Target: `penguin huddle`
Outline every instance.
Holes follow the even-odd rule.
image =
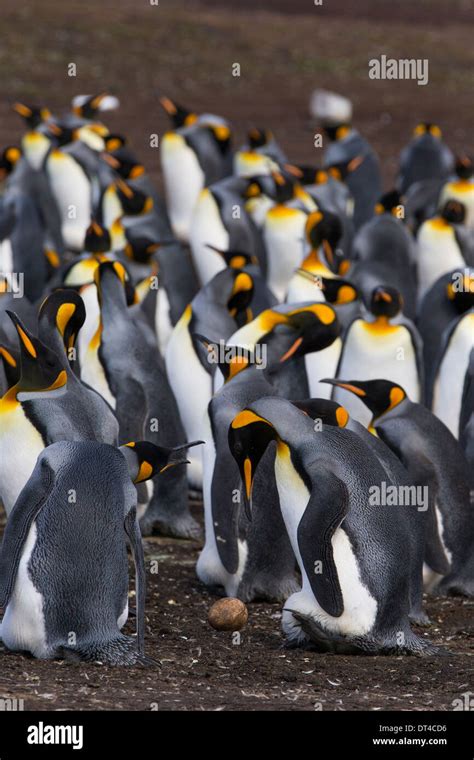
[[[165,196],[160,195],[124,135],[110,133],[101,114],[120,105],[109,93],[76,96],[68,113],[56,117],[43,105],[14,104],[26,128],[18,146],[5,146],[0,158],[0,499],[8,517],[0,553],[1,639],[6,648],[42,657],[125,665],[154,663],[145,653],[146,571],[141,537],[155,533],[185,539],[201,539],[201,526],[189,509],[190,494],[203,500],[204,544],[195,569],[202,583],[232,598],[283,602],[282,627],[287,644],[333,653],[435,653],[440,651],[411,627],[430,624],[423,606],[423,592],[474,597],[474,166],[468,155],[454,156],[436,124],[420,123],[401,155],[396,187],[384,194],[378,157],[353,124],[350,100],[317,90],[310,107],[325,142],[320,166],[292,164],[268,127],[251,129],[243,145],[235,147],[234,127],[222,116],[196,112],[163,96],[158,100],[171,124],[159,143]],[[121,632],[128,618],[129,577],[127,547],[135,567],[136,637]]]

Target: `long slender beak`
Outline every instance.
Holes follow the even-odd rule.
[[[297,274],[312,282],[314,284],[316,284],[317,278],[310,272],[302,268],[298,268],[296,271],[296,275]]]
[[[199,440],[196,441],[188,442],[184,444],[172,448],[172,451],[175,452],[186,450],[189,448],[205,443],[205,441]]]
[[[366,393],[356,385],[348,381],[341,380],[337,379],[329,379],[328,378],[319,380],[319,382],[330,384],[344,389],[350,392],[359,397],[363,397],[366,396]]]
[[[212,244],[208,243],[206,243],[205,246],[210,249],[218,253],[223,256],[225,252]]]

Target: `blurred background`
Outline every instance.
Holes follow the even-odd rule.
[[[309,117],[308,104],[311,91],[317,86],[341,92],[355,101],[354,123],[369,139],[381,157],[387,188],[394,177],[398,152],[419,120],[436,121],[453,149],[472,151],[474,111],[474,0],[323,0],[323,6],[316,6],[313,0],[160,0],[157,6],[147,0],[1,0],[0,70],[3,76],[0,109],[0,133],[3,146],[18,139],[24,126],[10,106],[16,100],[47,105],[56,113],[67,108],[73,95],[109,90],[122,100],[119,112],[104,115],[110,129],[128,134],[134,149],[155,179],[159,179],[158,151],[149,147],[150,133],[162,134],[169,124],[158,102],[158,94],[165,94],[194,109],[222,114],[234,123],[239,140],[250,126],[270,127],[293,161],[319,163],[321,151],[313,147],[314,124]],[[429,58],[429,85],[419,87],[415,81],[375,81],[368,79],[368,61],[383,54],[396,58]],[[77,77],[68,77],[66,66],[73,61],[77,67]],[[241,77],[232,77],[232,63],[241,65]]]

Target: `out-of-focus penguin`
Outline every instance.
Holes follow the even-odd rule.
[[[464,206],[466,211],[464,222],[470,228],[474,228],[474,166],[472,160],[467,156],[462,156],[457,159],[455,169],[456,179],[447,182],[443,187],[440,194],[439,201],[440,207],[450,200],[456,200]]]
[[[428,507],[425,562],[431,572],[444,576],[436,586],[437,592],[444,594],[474,596],[474,516],[470,502],[469,483],[470,476],[469,467],[460,445],[442,422],[425,407],[410,400],[402,387],[386,380],[378,379],[365,382],[337,379],[326,382],[344,388],[362,400],[372,414],[371,426],[382,439],[399,457],[416,485],[426,487],[429,503]]]
[[[459,441],[464,451],[471,470],[471,478],[470,482],[471,490],[471,499],[474,492],[474,350],[471,351],[468,369],[465,376],[460,423],[460,430]]]
[[[355,319],[346,332],[336,376],[350,377],[369,380],[382,377],[402,385],[416,402],[422,399],[424,389],[421,340],[414,324],[399,317],[402,305],[399,293],[393,288],[378,287],[373,291],[369,305],[372,319],[368,319],[361,316]],[[367,409],[354,395],[337,388],[333,395],[334,400],[343,405],[352,417],[366,426],[370,421],[370,415]]]
[[[401,152],[399,174],[397,182],[397,186],[402,194],[406,193],[410,187],[417,183],[432,180],[444,181],[448,178],[454,167],[454,157],[450,149],[442,139],[442,132],[437,124],[426,122],[421,122],[415,127],[411,141]]]
[[[282,622],[283,630],[290,642],[299,645],[311,642],[321,651],[376,653],[430,651],[430,644],[413,633],[409,625],[410,563],[408,526],[398,507],[373,505],[370,500],[370,489],[387,481],[387,474],[374,453],[358,436],[348,430],[326,426],[316,432],[312,418],[287,401],[275,398],[265,398],[251,404],[235,417],[229,429],[229,446],[240,470],[246,500],[251,503],[253,479],[260,461],[270,442],[276,441],[275,474],[281,512],[302,575],[302,588],[285,601]]]
[[[466,263],[462,253],[461,245],[457,234],[455,225],[462,224],[465,218],[465,207],[456,200],[449,200],[444,205],[437,216],[424,222],[419,229],[417,238],[418,250],[417,260],[418,276],[418,297],[420,301],[428,289],[444,274],[454,269],[462,268]]]

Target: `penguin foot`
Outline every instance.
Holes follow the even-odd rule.
[[[439,582],[432,591],[433,596],[459,596],[469,598],[474,598],[474,579],[465,579],[458,576],[450,576],[448,575]]]
[[[155,534],[170,537],[197,540],[201,540],[203,535],[202,528],[190,514],[173,517],[167,514],[161,516],[157,513],[150,517],[146,513],[140,522],[141,535],[145,537]]]
[[[138,651],[136,639],[120,634],[106,641],[90,642],[73,647],[63,646],[57,648],[55,655],[71,663],[88,662],[109,665],[155,667],[160,665],[159,661],[153,659]]]
[[[423,610],[417,610],[410,613],[409,616],[410,623],[411,623],[419,627],[428,627],[433,623],[428,616]]]
[[[238,587],[237,596],[240,600],[246,603],[254,601],[277,602],[283,602],[293,594],[300,590],[301,585],[295,576],[290,576],[280,579],[276,579],[269,577],[258,577],[248,582],[244,580]]]

